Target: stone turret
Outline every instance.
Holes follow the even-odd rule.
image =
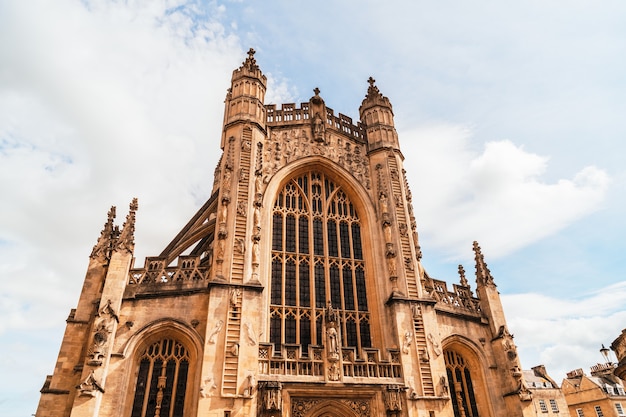
[[[254,58],[255,50],[251,48],[248,52],[248,56],[241,66],[233,71],[231,82],[231,86],[227,94],[225,102],[224,123],[224,134],[222,138],[222,150],[226,144],[225,140],[227,137],[226,132],[231,125],[238,123],[254,123],[264,130],[266,122],[266,111],[264,105],[264,101],[267,85],[267,78],[261,71]]]
[[[375,81],[371,76],[368,80],[370,85],[365,98],[360,106],[359,111],[361,123],[365,125],[368,139],[369,152],[381,148],[390,148],[399,149],[398,136],[394,124],[394,117],[391,103],[388,98],[382,95],[379,90],[374,84]]]

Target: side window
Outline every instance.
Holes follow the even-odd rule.
[[[131,417],[151,417],[155,415],[174,417],[183,417],[187,380],[189,369],[189,357],[187,349],[181,343],[174,339],[162,339],[153,343],[146,348],[140,357]]]

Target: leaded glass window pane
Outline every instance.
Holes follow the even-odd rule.
[[[322,332],[323,326],[323,313],[329,301],[336,310],[342,323],[344,346],[365,347],[371,346],[365,271],[358,214],[345,191],[336,185],[332,179],[319,172],[308,172],[286,182],[279,191],[273,207],[272,223],[272,259],[270,293],[271,310],[270,319],[270,341],[275,344],[277,351],[283,343],[301,344],[303,353],[311,343],[319,345],[324,343]]]
[[[173,339],[162,339],[147,347],[139,360],[139,366],[133,403],[131,410],[131,417],[153,417],[158,409],[162,417],[183,417],[189,362],[189,357],[185,348],[181,343]]]

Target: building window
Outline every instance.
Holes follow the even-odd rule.
[[[626,414],[625,414],[622,406],[621,403],[616,403],[615,405],[617,412],[618,416],[625,416]]]
[[[544,413],[548,413],[548,409],[546,404],[544,400],[543,399],[539,399],[539,407],[541,412]]]
[[[345,192],[329,178],[320,172],[308,172],[288,181],[279,191],[274,202],[272,218],[272,254],[270,294],[270,339],[278,352],[280,344],[293,343],[302,345],[302,354],[306,355],[309,344],[322,346],[323,313],[329,302],[340,317],[342,346],[360,348],[371,347],[370,328],[360,221],[356,210]]]
[[[584,415],[583,410],[579,408],[580,409],[576,409],[577,417],[584,417]]]
[[[603,413],[600,406],[595,406],[594,409],[595,407],[596,416],[599,417],[604,417]]]
[[[164,417],[183,417],[187,378],[189,370],[189,356],[187,351],[181,343],[173,339],[163,339],[149,345],[145,350],[139,360],[139,366],[131,417],[150,417],[157,415]]]
[[[452,403],[455,417],[478,417],[478,412],[470,370],[462,356],[456,352],[451,350],[445,352],[445,360],[448,379],[450,386]]]
[[[550,399],[549,402],[550,400],[551,409],[553,413],[559,413],[559,410],[558,405],[555,399]]]

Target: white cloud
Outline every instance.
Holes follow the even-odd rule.
[[[531,294],[502,295],[502,301],[506,314],[509,328],[515,336],[523,366],[527,369],[538,364],[546,364],[549,372],[558,382],[569,371],[582,367],[588,374],[588,368],[604,360],[599,351],[602,344],[608,347],[613,340],[620,335],[626,321],[626,312],[622,309],[626,301],[626,281],[599,290],[576,300],[560,299],[557,295]]]
[[[469,254],[466,249],[469,241],[478,240],[493,258],[503,256],[562,229],[584,216],[600,208],[608,188],[610,180],[607,173],[593,166],[584,167],[571,179],[563,179],[550,183],[542,179],[548,168],[549,158],[529,152],[508,140],[488,142],[481,153],[471,147],[472,132],[468,128],[440,125],[408,131],[403,137],[403,151],[410,156],[411,163],[407,169],[410,183],[419,197],[414,199],[416,214],[421,224],[419,231],[437,249],[449,254],[451,258],[466,258]]]

